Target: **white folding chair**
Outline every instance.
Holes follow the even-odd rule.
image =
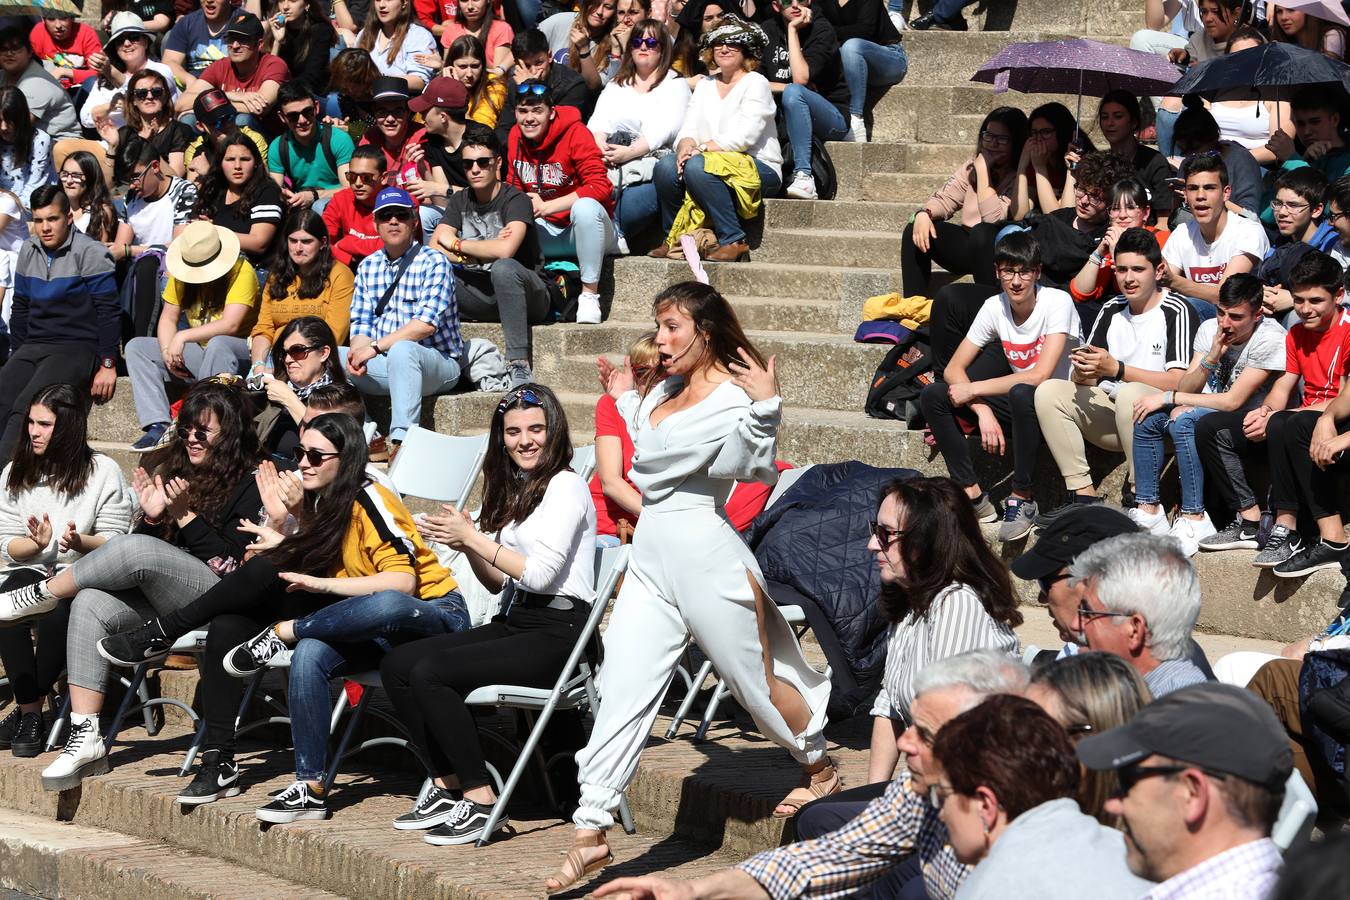
[[[406,433],[398,453],[389,469],[389,477],[399,494],[455,504],[460,510],[466,505],[485,458],[488,442],[487,434],[472,436],[450,436],[413,425]]]
[[[583,480],[589,482],[595,471],[596,466],[595,449],[593,444],[574,448],[571,467]]]
[[[1291,773],[1286,784],[1285,795],[1275,823],[1271,832],[1271,839],[1282,852],[1287,851],[1294,842],[1316,819],[1318,808],[1315,796],[1296,768]]]

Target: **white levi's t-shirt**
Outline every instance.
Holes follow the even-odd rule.
[[[1240,253],[1250,255],[1257,261],[1263,259],[1269,250],[1269,242],[1261,223],[1229,212],[1224,229],[1212,244],[1205,241],[1198,224],[1193,221],[1174,231],[1163,248],[1163,257],[1170,264],[1183,272],[1188,279],[1200,284],[1217,284],[1222,280],[1227,264]]]
[[[1024,371],[1036,366],[1046,335],[1060,333],[1068,335],[1065,351],[1058,362],[1053,377],[1067,379],[1069,370],[1068,351],[1077,345],[1080,328],[1079,317],[1071,296],[1061,289],[1042,287],[1037,289],[1035,305],[1030,315],[1020,325],[1014,321],[1010,302],[1003,292],[989,298],[980,309],[965,338],[981,348],[996,340],[1001,343],[1005,356],[1013,370]]]

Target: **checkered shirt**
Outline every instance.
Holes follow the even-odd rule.
[[[393,260],[382,250],[367,256],[358,267],[351,309],[351,334],[378,340],[391,334],[415,318],[436,328],[434,333],[418,342],[447,356],[462,358],[463,352],[452,270],[445,255],[419,243],[413,243],[406,252],[415,254],[414,260],[399,281],[381,316],[376,320],[375,308],[397,273],[397,259]]]
[[[1160,883],[1140,900],[1263,900],[1272,894],[1277,884],[1282,860],[1279,850],[1271,840],[1267,838],[1246,843],[1217,855]]]

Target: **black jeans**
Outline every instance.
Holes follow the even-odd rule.
[[[940,379],[947,365],[966,336],[981,307],[991,297],[999,293],[999,287],[965,283],[947,285],[939,290],[931,308],[929,334],[934,356],[934,371]],[[991,343],[983,348],[975,363],[968,369],[974,381],[1010,374],[1011,370],[999,344]],[[981,373],[978,377],[973,374],[977,369]]]
[[[1317,411],[1291,412],[1273,414],[1267,428],[1272,485],[1272,505],[1276,510],[1299,511],[1317,519],[1339,514],[1339,484],[1350,465],[1350,461],[1340,461],[1325,470],[1315,465],[1309,457],[1309,449],[1314,428],[1321,413]],[[1350,432],[1350,420],[1338,424],[1338,433]]]
[[[1017,384],[1004,396],[986,397],[979,400],[989,407],[1002,427],[1013,460],[1012,489],[1019,492],[1029,491],[1033,487],[1035,463],[1043,441],[1034,405],[1035,385]],[[950,401],[947,384],[940,381],[926,386],[920,394],[920,405],[929,427],[944,458],[951,478],[964,487],[978,484],[972,461],[967,437],[957,423],[957,417],[972,424],[978,421],[975,413],[968,407],[957,407]]]
[[[56,610],[45,616],[0,627],[0,661],[9,680],[15,703],[20,704],[36,703],[51,689],[66,665],[66,639],[71,603],[63,601],[58,604]],[[45,576],[36,570],[22,569],[12,573],[0,581],[0,590],[10,590],[43,581]]]
[[[1267,453],[1268,443],[1250,441],[1243,432],[1243,421],[1247,413],[1243,411],[1226,412],[1216,411],[1201,417],[1195,423],[1195,443],[1205,469],[1206,486],[1211,487],[1228,509],[1235,512],[1260,504],[1247,478],[1246,464],[1259,460]],[[1270,417],[1268,428],[1284,415],[1276,414]]]
[[[949,273],[957,276],[971,274],[972,270],[968,247],[970,230],[961,225],[945,221],[934,221],[935,233],[930,242],[928,252],[920,251],[913,241],[913,224],[907,225],[903,233],[901,255],[902,290],[905,295],[929,295],[931,275],[934,261]]]
[[[580,604],[571,611],[514,606],[506,617],[499,616],[485,625],[465,631],[428,638],[399,646],[385,656],[380,667],[383,686],[413,743],[430,763],[432,777],[456,776],[462,789],[481,787],[490,783],[476,726],[463,698],[475,689],[492,683],[552,688],[584,625],[590,609]]]
[[[3,430],[0,436],[0,460],[10,461],[23,429],[32,398],[41,388],[60,383],[68,384],[86,398],[99,357],[95,349],[83,344],[43,344],[25,343],[16,350],[0,370],[0,426]]]

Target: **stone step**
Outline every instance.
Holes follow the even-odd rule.
[[[875,262],[880,268],[851,267],[832,262],[815,264],[751,262],[733,263],[704,263],[711,285],[727,296],[763,296],[815,300],[832,299],[855,305],[859,314],[865,298],[895,289],[898,285],[898,272],[892,271],[893,261],[886,259]],[[635,318],[627,310],[640,310],[639,319],[650,320],[652,301],[665,287],[691,279],[690,269],[683,260],[658,260],[645,257],[628,257],[614,259],[612,294],[615,307],[624,311],[624,315],[610,318]]]
[[[990,85],[968,81],[978,65],[964,71],[950,68],[947,80],[941,83],[916,83],[909,79],[891,88],[876,103],[872,111],[873,119],[872,142],[919,141],[925,143],[956,145],[966,148],[966,155],[973,152],[980,118],[995,107],[1010,106],[1028,113],[1041,104],[1058,101],[1076,113],[1081,109],[1082,127],[1092,135],[1095,124],[1097,101],[1086,97],[1080,103],[1075,94],[1032,94],[1013,91],[995,93]],[[977,120],[972,125],[968,120],[950,121],[953,116],[972,116]]]
[[[886,233],[900,231],[918,208],[918,203],[880,202],[867,202],[838,198],[830,201],[814,200],[770,199],[766,206],[764,225],[766,236],[783,230],[800,229],[821,229],[850,232],[873,232]]]
[[[1021,0],[988,0],[967,8],[964,14],[970,29],[986,32],[1042,28],[1065,29],[1087,33],[1127,35],[1144,26],[1142,4],[1136,0]],[[927,0],[908,0],[904,5],[907,19],[911,21],[935,5]],[[918,32],[906,31],[906,38]]]
[[[942,183],[944,177],[926,173],[877,172],[866,175],[862,181],[861,196],[870,201],[913,204],[917,207],[922,205]]]
[[[765,231],[762,242],[751,250],[751,259],[767,262],[784,262],[815,261],[836,265],[864,267],[889,264],[898,268],[901,234],[906,219],[898,219],[900,228],[886,231],[860,230],[830,230],[819,228],[787,228]]]

